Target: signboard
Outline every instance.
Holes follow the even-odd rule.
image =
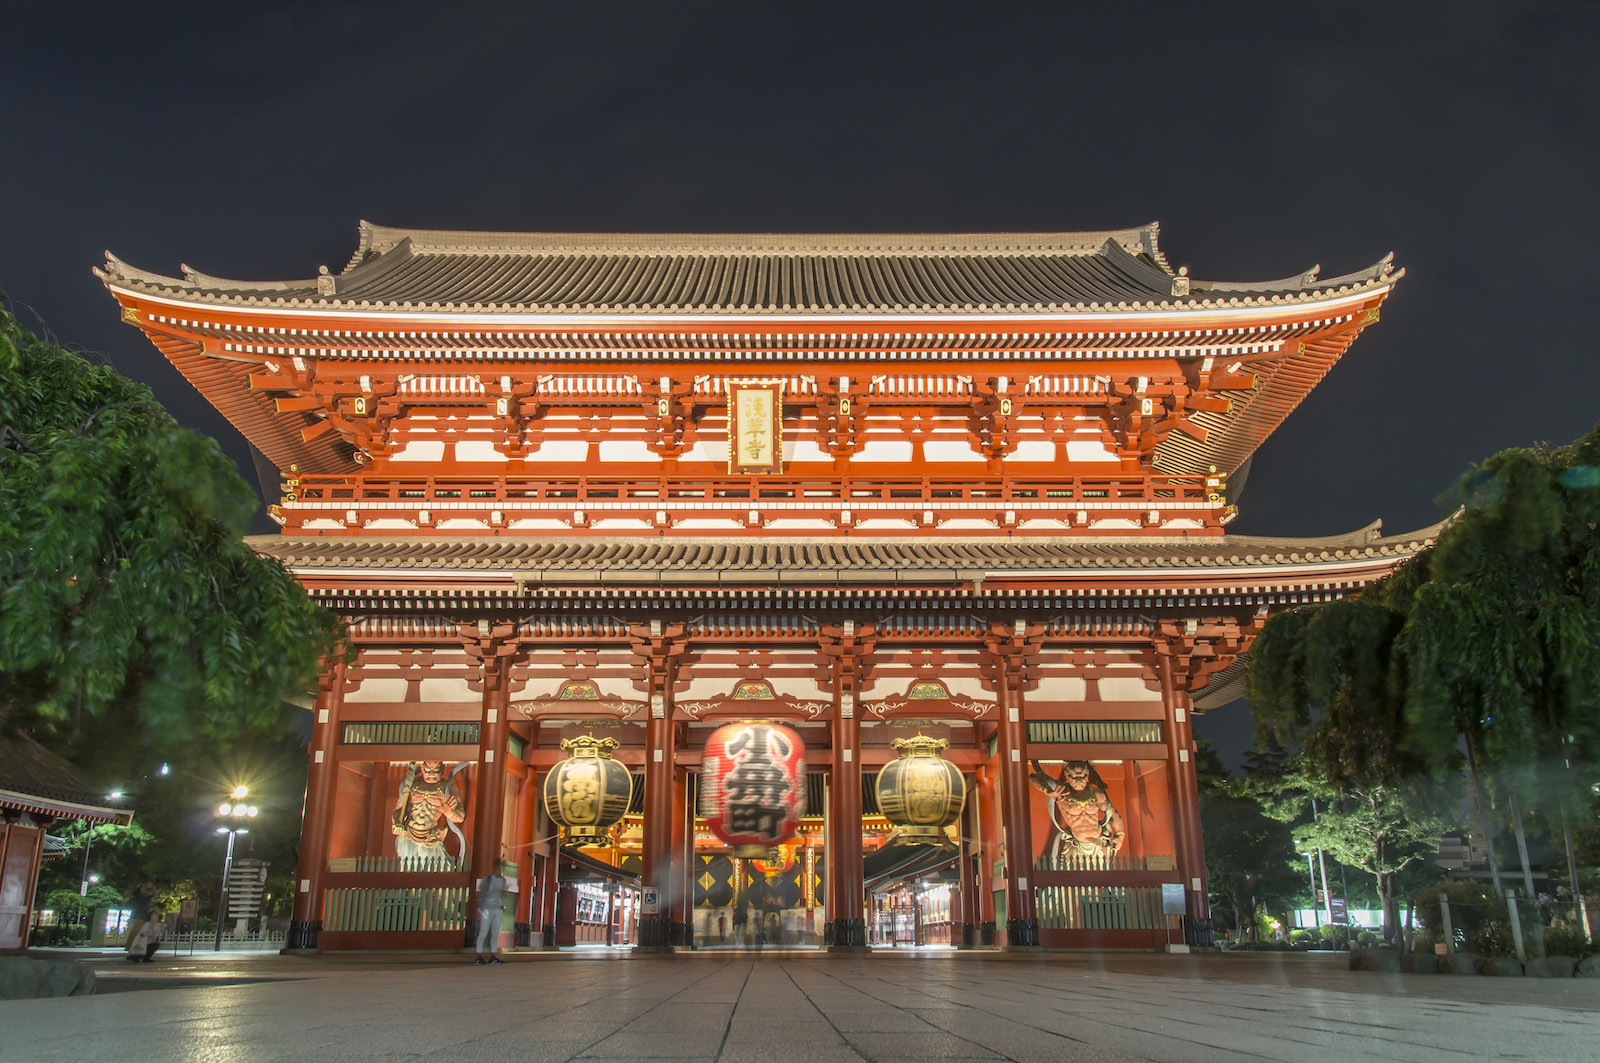
[[[641,889],[641,915],[659,915],[659,888],[647,886]]]
[[[746,381],[728,383],[729,472],[735,474],[774,474],[782,472],[782,383]]]
[[[1185,887],[1180,883],[1161,883],[1162,897],[1162,911],[1164,915],[1172,915],[1183,916],[1187,912]]]
[[[235,860],[230,870],[227,883],[228,895],[228,917],[235,919],[253,918],[260,912],[263,897],[264,885],[267,875],[267,863],[254,859]]]
[[[181,901],[178,917],[179,925],[195,925],[197,918],[197,898],[186,898]]]
[[[1348,925],[1346,899],[1342,897],[1332,897],[1328,900],[1331,921],[1332,925]]]

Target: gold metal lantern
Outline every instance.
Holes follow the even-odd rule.
[[[562,749],[570,751],[569,756],[554,766],[545,778],[543,793],[545,808],[551,819],[562,827],[564,845],[587,845],[605,837],[609,829],[625,815],[632,798],[632,775],[625,766],[611,758],[611,753],[619,744],[615,738],[596,738],[591,734],[561,741]]]
[[[944,828],[956,822],[963,809],[966,791],[964,779],[958,767],[942,758],[939,752],[949,746],[947,739],[929,737],[919,733],[916,737],[895,739],[891,745],[900,755],[879,772],[876,785],[877,800],[880,812],[899,829],[900,841],[911,844],[934,844],[945,839]]]

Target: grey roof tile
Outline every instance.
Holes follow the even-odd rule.
[[[529,574],[551,583],[634,578],[643,573],[669,573],[672,583],[719,578],[795,580],[806,574],[848,575],[853,580],[947,580],[980,577],[989,572],[1122,569],[1131,571],[1271,565],[1294,566],[1406,556],[1432,544],[1443,524],[1385,538],[1377,524],[1343,535],[1315,538],[1228,536],[1209,539],[1086,541],[1080,539],[823,541],[765,539],[750,543],[694,539],[586,539],[414,537],[405,539],[256,536],[247,540],[256,551],[300,570],[377,570]]]
[[[343,273],[300,281],[231,281],[185,269],[181,280],[132,267],[109,255],[103,277],[129,286],[209,302],[373,308],[446,307],[457,310],[507,310],[630,313],[843,313],[869,311],[951,312],[1116,307],[1136,303],[1143,309],[1309,298],[1386,282],[1396,277],[1387,258],[1360,273],[1318,282],[1315,270],[1266,283],[1205,281],[1176,276],[1159,250],[1157,225],[1108,232],[982,234],[517,234],[393,229],[362,223],[359,249]]]

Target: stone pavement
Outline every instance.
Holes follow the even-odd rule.
[[[1259,954],[1172,956],[1129,953],[907,953],[854,956],[768,952],[760,954],[720,952],[638,958],[616,953],[510,955],[502,967],[474,967],[466,957],[433,954],[299,957],[197,954],[131,966],[109,958],[100,963],[102,993],[89,997],[0,1002],[0,1062],[22,1063],[347,1061],[418,1060],[470,1063],[664,1059],[806,1063],[865,1060],[1163,1061],[1514,1058],[1547,1061],[1600,1059],[1600,979],[1546,980],[1349,973],[1342,956]]]

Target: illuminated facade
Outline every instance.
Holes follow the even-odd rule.
[[[651,948],[775,941],[853,948],[906,940],[894,921],[914,894],[930,896],[911,936],[958,944],[1162,946],[1179,926],[1162,908],[1162,885],[1182,887],[1184,933],[1204,943],[1209,929],[1190,724],[1197,697],[1214,694],[1272,609],[1350,594],[1426,545],[1432,532],[1287,540],[1229,536],[1228,480],[1376,317],[1399,276],[1386,260],[1352,276],[1237,283],[1202,281],[1168,265],[1153,227],[1103,233],[883,235],[605,235],[430,232],[366,226],[345,269],[287,283],[158,276],[109,258],[102,279],[135,325],[240,429],[279,478],[281,534],[254,541],[349,623],[359,657],[328,669],[318,696],[292,945],[324,948],[459,947],[475,878],[503,865],[517,882],[505,933],[532,945],[629,942]],[[695,816],[705,741],[720,724],[744,719],[784,723],[808,749],[807,814],[793,840],[759,860],[738,857]],[[539,794],[567,738],[614,738],[612,756],[634,775],[629,813],[604,836],[563,848]],[[875,775],[916,734],[943,742],[967,794],[954,825],[898,832],[876,810]],[[585,816],[586,782],[564,790]]]

